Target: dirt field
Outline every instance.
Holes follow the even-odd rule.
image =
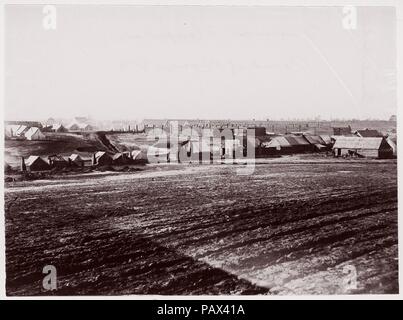
[[[81,294],[325,294],[344,293],[398,293],[397,229],[397,161],[318,161],[273,161],[268,164],[257,164],[254,175],[240,176],[235,174],[235,166],[215,165],[158,167],[142,172],[75,176],[67,179],[7,183],[5,193],[6,215],[6,248],[7,294],[12,295],[30,295],[51,294],[42,290],[42,267],[51,264],[57,268],[58,290],[51,293],[60,295]],[[357,274],[356,289],[352,285],[351,274]]]

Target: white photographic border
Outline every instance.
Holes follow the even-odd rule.
[[[0,91],[1,117],[0,144],[1,148],[0,157],[1,168],[0,173],[0,180],[4,181],[4,133],[5,87],[4,73],[5,69],[4,55],[5,51],[5,13],[4,6],[9,4],[16,5],[44,5],[49,4],[53,5],[68,4],[113,5],[159,5],[170,6],[174,5],[229,6],[316,6],[390,6],[396,8],[396,43],[397,51],[396,55],[397,65],[397,124],[398,140],[401,141],[401,133],[402,116],[399,110],[402,106],[403,90],[403,74],[402,70],[403,50],[403,0],[352,0],[348,1],[324,0],[305,0],[301,1],[291,0],[269,0],[265,1],[251,0],[167,0],[163,1],[113,0],[90,0],[84,1],[70,0],[37,1],[33,0],[15,1],[0,0]],[[262,296],[226,295],[215,296],[207,295],[182,296],[178,295],[130,295],[108,296],[40,296],[25,297],[6,296],[5,285],[5,227],[4,204],[4,182],[0,186],[2,193],[0,205],[1,209],[0,220],[0,299],[15,300],[61,300],[65,299],[78,300],[85,300],[89,299],[98,300],[105,299],[118,300],[122,299],[129,300],[229,300],[235,301],[240,300],[300,300],[304,299],[323,300],[342,300],[346,299],[355,300],[368,299],[372,300],[383,299],[402,299],[402,276],[403,272],[402,265],[402,251],[399,247],[399,294],[386,294],[340,295],[284,295],[278,296],[266,295]],[[398,156],[398,199],[402,199],[402,188],[400,170],[403,159],[403,151],[399,147]],[[398,238],[402,240],[402,220],[400,216],[402,203],[398,200]]]

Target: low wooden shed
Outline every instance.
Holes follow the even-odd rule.
[[[376,138],[372,137],[338,137],[335,142],[333,148],[333,152],[336,157],[345,156],[356,156],[370,158],[389,158],[393,157],[393,150],[391,146],[387,143],[386,139],[379,137]]]

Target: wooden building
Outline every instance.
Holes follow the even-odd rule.
[[[374,129],[366,129],[362,130],[358,130],[354,132],[355,135],[359,137],[383,137],[382,133]]]
[[[338,137],[335,142],[333,148],[333,152],[336,157],[340,157],[355,156],[359,157],[372,158],[389,158],[393,157],[393,150],[389,143],[387,142],[385,138],[377,137],[370,137],[366,138],[358,137]]]

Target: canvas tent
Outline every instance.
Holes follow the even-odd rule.
[[[85,162],[83,158],[79,155],[77,154],[73,154],[69,157],[71,164],[78,166],[84,166],[84,162]]]
[[[20,126],[21,125],[6,125],[5,128],[5,137],[8,138],[16,137],[17,136],[17,132]]]
[[[38,127],[30,127],[24,134],[25,138],[28,140],[45,140],[46,138],[46,137],[41,131]]]
[[[39,156],[30,156],[25,162],[25,164],[26,170],[31,171],[38,171],[49,170],[50,168],[49,164]]]
[[[130,160],[129,155],[130,157],[130,154],[124,153],[117,153],[112,156],[113,164],[117,165],[121,165],[128,164]]]
[[[54,132],[59,132],[59,133],[63,132],[67,132],[68,131],[63,125],[59,123],[56,123],[51,126],[51,130]]]
[[[92,164],[101,166],[106,165],[111,165],[113,160],[112,159],[106,152],[102,151],[99,151],[94,154],[94,163]]]
[[[131,152],[131,156],[133,163],[135,163],[142,164],[147,163],[147,153],[143,150],[134,150],[132,151]]]
[[[57,155],[52,155],[48,157],[48,161],[49,165],[53,168],[63,168],[68,166],[69,164],[69,163],[66,159],[61,156]]]
[[[17,130],[16,132],[16,136],[20,136],[24,137],[25,133],[25,132],[29,130],[29,127],[25,125],[20,125]]]

